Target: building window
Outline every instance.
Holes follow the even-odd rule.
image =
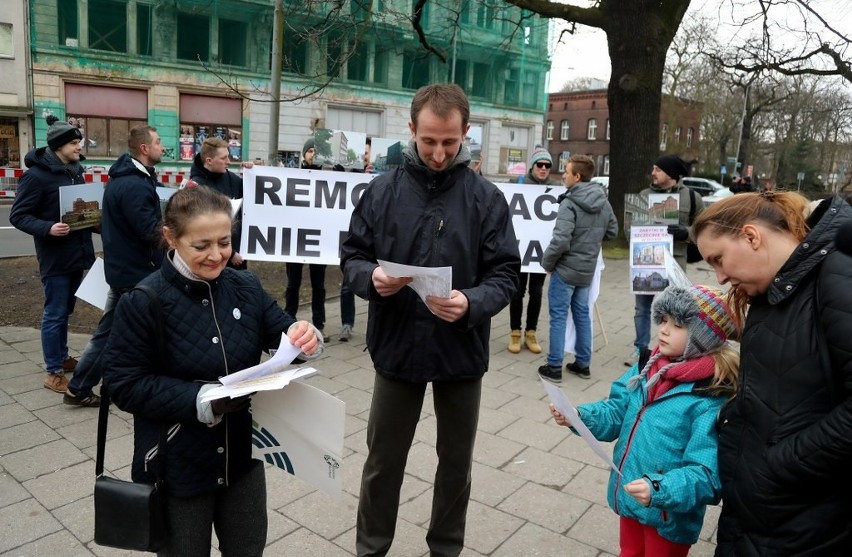
[[[558,173],[564,173],[566,168],[567,162],[570,156],[570,151],[563,151],[560,156],[558,162]]]
[[[660,150],[662,151],[666,150],[667,146],[668,136],[668,124],[663,124],[661,128],[661,132],[660,137],[661,137],[660,144]]]
[[[430,83],[430,65],[428,57],[424,57],[417,53],[405,53],[403,57],[403,78],[402,87],[406,89],[417,89]]]
[[[587,137],[588,140],[595,140],[596,138],[597,122],[595,118],[593,118],[588,120]]]
[[[18,123],[18,118],[0,118],[0,166],[5,166],[20,167],[21,161],[19,146],[20,145]]]
[[[89,0],[88,7],[88,45],[90,49],[127,53],[127,7],[125,2],[119,2],[108,0]]]
[[[611,138],[610,133],[610,119],[607,119],[606,130],[606,139],[608,142]]]
[[[567,141],[569,138],[570,125],[568,120],[562,120],[561,123],[560,136],[560,140]]]
[[[181,94],[179,104],[180,132],[179,140],[180,160],[191,161],[200,150],[202,143],[209,137],[217,137],[228,142],[229,160],[236,162],[242,160],[242,101],[238,99],[187,94]]]
[[[469,24],[470,22],[471,11],[470,0],[462,0],[460,5],[459,12],[459,19],[460,23],[465,24]]]
[[[58,41],[60,45],[71,47],[78,47],[78,21],[77,0],[57,0],[57,13]]]
[[[342,45],[338,39],[328,39],[326,49],[327,49],[326,72],[328,78],[335,78],[339,76],[342,68],[345,54]]]
[[[473,85],[471,93],[473,97],[484,98],[488,98],[490,94],[489,84],[493,81],[489,79],[490,71],[490,65],[483,63],[474,63],[473,68]]]
[[[136,3],[136,22],[137,44],[137,54],[147,56],[151,56],[153,52],[152,45],[153,41],[152,24],[152,6],[144,4]]]
[[[349,44],[349,58],[347,62],[347,81],[364,82],[368,81],[369,49],[369,45],[363,42]]]
[[[488,29],[490,30],[495,28],[495,16],[496,8],[483,3],[478,5],[477,10],[477,16],[476,25],[482,28]]]
[[[307,63],[308,43],[300,32],[294,30],[284,34],[282,70],[287,73],[292,73],[304,75],[307,69]]]
[[[552,120],[548,120],[546,126],[546,140],[550,141],[554,139],[553,138],[554,124]]]
[[[466,60],[456,59],[454,63],[454,68],[452,60],[448,65],[448,81],[451,81],[466,91],[468,90],[468,63]]]
[[[533,108],[537,106],[538,98],[538,88],[537,84],[538,76],[537,72],[524,72],[524,79],[522,95],[522,104],[524,107]]]
[[[693,128],[688,128],[687,131],[686,141],[686,145],[687,147],[691,147],[693,139]]]
[[[610,156],[608,155],[604,155],[603,162],[603,166],[602,175],[607,176],[610,174]]]
[[[220,18],[218,29],[218,55],[221,64],[236,66],[246,66],[247,62],[247,25],[245,22]]]
[[[674,142],[675,144],[679,144],[681,140],[681,128],[677,127],[674,132]]]
[[[381,137],[383,132],[382,123],[382,113],[378,111],[373,111],[356,108],[349,108],[329,106],[327,111],[326,120],[327,129],[357,131],[362,132],[371,137]]]
[[[374,59],[374,67],[373,82],[377,84],[387,84],[389,63],[389,55],[387,51],[376,51]]]
[[[6,23],[0,23],[0,57],[7,57],[11,58],[14,56],[13,39],[12,31],[13,29],[12,24]]]
[[[504,92],[504,104],[509,105],[518,106],[518,94],[520,71],[517,69],[505,69]]]
[[[80,130],[83,136],[82,153],[90,157],[105,157],[116,158],[127,151],[128,130],[138,125],[147,124],[148,90],[86,85],[69,83],[65,87],[67,121]]]
[[[177,18],[177,27],[180,31],[177,35],[177,59],[199,61],[205,62],[209,60],[209,50],[210,21],[209,17],[201,15],[195,15],[179,12]]]

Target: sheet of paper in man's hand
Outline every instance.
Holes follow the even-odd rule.
[[[406,285],[413,289],[425,303],[427,296],[434,296],[449,299],[452,288],[452,267],[424,267],[400,264],[381,260],[377,260],[380,266],[389,277],[412,277],[413,281]]]
[[[601,444],[594,436],[580,418],[578,412],[561,389],[545,380],[540,378],[541,383],[542,383],[554,406],[569,422],[576,431],[587,443],[590,447],[604,462],[620,476],[621,473],[614,463],[609,452]]]
[[[220,378],[222,386],[208,391],[202,396],[202,402],[228,397],[234,398],[258,391],[279,389],[285,387],[291,380],[309,376],[317,373],[316,369],[310,367],[300,368],[292,368],[292,362],[302,351],[292,344],[286,334],[282,334],[281,342],[275,354],[268,360],[257,365]]]

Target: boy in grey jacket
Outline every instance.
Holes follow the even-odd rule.
[[[552,239],[543,256],[541,265],[550,275],[548,294],[550,324],[548,361],[538,369],[539,376],[552,382],[561,382],[568,308],[570,307],[576,332],[575,361],[566,365],[566,370],[585,379],[590,378],[592,328],[589,313],[589,291],[602,241],[614,238],[617,233],[617,221],[603,189],[590,181],[595,171],[594,163],[590,157],[583,155],[572,155],[567,162],[562,179],[567,191],[559,197],[559,208]]]

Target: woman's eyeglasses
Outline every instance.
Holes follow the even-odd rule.
[[[552,166],[552,164],[544,162],[536,162],[535,165],[538,168],[545,168],[550,169]]]

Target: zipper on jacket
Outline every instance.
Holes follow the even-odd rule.
[[[625,449],[624,453],[618,465],[619,474],[621,473],[630,449],[635,432],[648,405],[644,405],[637,414],[631,429]],[[619,489],[618,482],[616,482],[615,491],[613,499],[615,507],[614,512],[620,516],[618,507],[619,507],[618,501]]]
[[[432,252],[432,261],[435,266],[439,266],[440,258],[439,259],[440,251],[440,239],[444,225],[444,218],[438,217],[439,221],[437,226],[435,232],[433,239]]]
[[[215,326],[216,326],[220,342],[219,342],[222,353],[225,370],[225,375],[229,375],[229,370],[226,351],[224,345],[224,340],[218,320],[216,316],[215,304],[213,298],[213,293],[210,284],[203,280],[207,287],[210,300],[210,308],[212,313]],[[229,421],[227,413],[223,418],[225,425],[225,463],[224,484],[227,488],[230,484],[229,479]]]

